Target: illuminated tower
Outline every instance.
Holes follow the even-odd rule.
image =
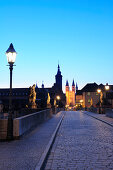
[[[56,86],[59,91],[62,91],[62,77],[59,64],[58,65],[58,69],[57,73],[55,77],[56,81]]]
[[[74,107],[75,103],[75,84],[73,79],[72,86],[72,104]]]
[[[70,101],[69,103],[69,84],[67,79],[66,84],[65,90],[66,92],[66,105],[69,105]]]
[[[73,79],[72,86],[72,90],[69,89],[69,84],[67,80],[66,82],[66,105],[75,106],[75,84]]]

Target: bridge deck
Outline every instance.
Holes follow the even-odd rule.
[[[34,130],[28,134],[24,136],[19,140],[14,141],[10,142],[0,142],[0,170],[34,170],[39,161],[41,156],[47,145],[53,133],[61,118],[62,114],[66,113],[57,134],[49,155],[46,161],[47,161],[44,169],[49,170],[54,170],[58,169],[60,170],[91,169],[106,170],[113,169],[113,127],[105,123],[94,118],[94,116],[107,122],[111,124],[113,123],[113,119],[107,118],[103,115],[101,115],[90,113],[86,113],[91,115],[91,116],[84,114],[87,112],[78,112],[71,111],[67,112],[61,112],[48,121],[38,127]]]
[[[74,169],[83,170],[91,169],[98,170],[104,170],[102,169],[108,170],[113,169],[113,127],[112,127],[107,124],[103,123],[103,122],[93,118],[81,112],[73,112],[69,111],[71,112],[66,112],[66,114],[58,133],[54,144],[48,157],[46,165],[45,170],[76,170]],[[103,116],[103,120],[108,119]],[[100,116],[101,118],[102,120],[102,116]]]

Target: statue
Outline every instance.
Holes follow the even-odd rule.
[[[36,102],[35,104],[36,98],[35,85],[35,84],[31,87],[32,86],[29,87],[30,89],[29,101],[29,105],[32,109],[36,109],[37,107]]]
[[[93,106],[93,101],[91,97],[90,105]]]
[[[54,99],[54,107],[56,107],[56,99]]]
[[[48,92],[47,104],[47,108],[51,108],[50,97],[49,93]]]

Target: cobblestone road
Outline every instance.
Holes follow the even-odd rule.
[[[53,118],[37,127],[37,128],[30,133],[19,140],[14,141],[10,142],[0,142],[0,170],[34,170],[42,154],[42,153],[45,149],[45,148],[49,141],[59,121],[61,116],[61,112],[54,116]]]
[[[89,115],[104,121],[107,122],[113,126],[113,118],[108,117],[104,114],[100,114],[86,111],[82,111],[85,113]]]
[[[48,170],[77,170],[75,169],[82,170],[109,170],[113,169],[113,127],[110,126],[87,115],[82,112],[73,112],[69,111],[71,112],[66,112],[66,114],[58,133],[56,139],[49,156],[47,162],[45,169]]]

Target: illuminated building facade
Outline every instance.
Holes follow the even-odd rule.
[[[69,84],[67,80],[66,82],[66,105],[73,106],[75,106],[75,84],[73,79],[72,86],[72,90],[69,89]]]

